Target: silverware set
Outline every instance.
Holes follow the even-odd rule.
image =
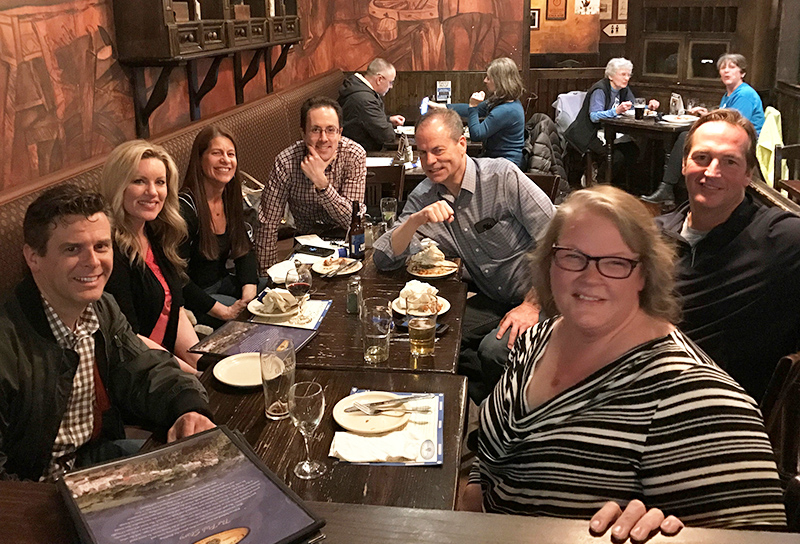
[[[367,403],[356,403],[362,407],[362,408],[357,407],[355,401],[352,406],[345,408],[345,412],[349,413],[358,412],[364,412],[363,408],[372,409],[383,411],[393,411],[398,409],[404,403],[414,400],[428,399],[434,397],[434,394],[428,393],[423,394],[416,394],[395,398]]]
[[[336,276],[340,273],[344,272],[348,269],[356,265],[356,264],[361,261],[356,260],[348,262],[345,262],[335,269],[329,272],[321,275],[326,278],[331,278]]]

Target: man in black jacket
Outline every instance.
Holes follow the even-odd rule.
[[[195,377],[181,371],[173,357],[167,351],[149,350],[134,333],[112,297],[103,292],[113,264],[111,225],[103,197],[67,184],[46,191],[29,206],[24,221],[24,255],[30,271],[0,309],[0,478],[43,479],[57,473],[134,452],[124,440],[123,416],[134,422],[168,429],[168,439],[172,441],[213,427],[205,391]]]
[[[736,110],[722,109],[707,114],[697,120],[688,135],[683,154],[683,170],[689,195],[689,204],[657,220],[665,235],[676,242],[678,253],[676,268],[676,289],[683,301],[683,317],[680,328],[737,381],[759,403],[779,359],[800,349],[800,217],[779,208],[760,205],[744,192],[758,163],[755,155],[756,135],[752,124]]]
[[[377,151],[382,149],[385,143],[390,146],[395,142],[394,127],[402,126],[406,120],[400,115],[386,116],[382,97],[392,88],[396,75],[396,70],[390,63],[381,58],[376,58],[369,65],[365,74],[355,73],[344,81],[339,91],[338,103],[342,106],[344,119],[343,135],[357,142],[367,151]]]

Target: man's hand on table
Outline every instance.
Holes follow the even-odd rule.
[[[518,336],[538,322],[540,309],[539,306],[526,300],[521,304],[507,313],[500,322],[498,332],[496,337],[498,340],[502,338],[508,328],[510,330],[507,348],[512,349],[515,341]]]
[[[596,536],[602,536],[611,527],[611,537],[614,542],[623,542],[628,538],[636,542],[644,542],[660,530],[665,536],[675,536],[685,525],[675,516],[664,516],[662,511],[656,508],[648,509],[640,500],[632,500],[623,511],[617,503],[611,501],[605,504],[592,518],[590,522],[590,531]]]
[[[205,416],[196,412],[187,412],[179,417],[174,424],[169,430],[167,436],[167,441],[170,443],[182,438],[216,427],[215,424]]]
[[[321,190],[326,189],[329,183],[325,175],[325,170],[336,156],[335,152],[327,162],[322,159],[314,148],[308,147],[307,149],[308,153],[301,162],[301,169],[308,179],[312,181],[316,189]]]

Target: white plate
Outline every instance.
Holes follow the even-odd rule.
[[[437,296],[437,300],[441,306],[441,310],[440,310],[438,315],[441,315],[445,313],[450,309],[451,305],[448,300],[440,296]],[[402,298],[398,297],[393,300],[391,306],[394,311],[401,315],[406,315],[405,309],[400,306],[401,299]]]
[[[408,273],[414,276],[422,278],[439,278],[448,276],[454,273],[458,270],[458,265],[454,262],[445,260],[447,261],[443,261],[443,265],[449,267],[442,272],[436,273],[435,269],[419,269],[415,268],[413,263],[409,263],[407,267]]]
[[[285,282],[285,278],[288,271],[295,268],[294,261],[292,260],[287,260],[276,263],[267,270],[267,273],[275,284],[282,284]]]
[[[685,125],[694,123],[698,118],[697,116],[689,115],[664,115],[662,118],[663,121],[674,124]]]
[[[349,431],[359,434],[380,434],[395,430],[405,425],[410,418],[410,413],[400,412],[385,412],[371,416],[359,411],[346,413],[345,409],[351,407],[355,401],[365,403],[382,401],[402,397],[388,392],[371,391],[352,394],[342,399],[333,407],[333,418],[338,424]]]
[[[331,266],[324,266],[322,260],[313,264],[311,269],[321,275],[332,272],[342,264],[341,262]],[[357,264],[350,267],[341,272],[337,273],[336,276],[343,275],[348,275],[360,271],[363,267],[363,263],[359,260]],[[347,258],[343,258],[346,262],[351,263],[355,261],[355,259]]]
[[[232,386],[239,387],[255,387],[261,385],[260,357],[259,353],[241,353],[224,358],[213,367],[213,374],[219,381]]]
[[[645,117],[653,117],[657,115],[657,112],[653,110],[647,109],[645,109]],[[635,110],[632,106],[632,108],[624,112],[624,115],[631,117],[635,117]]]
[[[286,312],[280,313],[269,313],[263,310],[263,304],[256,299],[252,299],[248,304],[247,307],[250,312],[255,315],[261,317],[278,319],[292,316],[298,313],[299,306],[295,306]]]

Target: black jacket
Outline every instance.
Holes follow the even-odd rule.
[[[609,78],[604,78],[596,83],[588,90],[580,111],[574,121],[567,129],[565,133],[565,139],[583,154],[588,150],[590,142],[597,137],[597,131],[600,127],[599,123],[592,123],[590,116],[590,109],[591,97],[595,90],[602,89],[605,96],[605,109],[610,109],[613,104],[611,98],[611,86]],[[620,90],[619,98],[621,102],[630,101],[634,101],[634,96],[629,86]]]
[[[63,349],[57,344],[48,324],[38,288],[29,274],[0,309],[0,479],[16,478],[37,480],[43,475],[50,462],[53,444],[67,405],[79,359],[76,351]],[[97,448],[101,443],[124,438],[123,420],[163,428],[169,428],[181,414],[194,411],[210,416],[207,394],[196,378],[182,371],[168,352],[148,349],[132,330],[111,295],[105,293],[94,305],[101,326],[95,335],[96,365],[112,406],[103,414],[101,435],[81,448]]]
[[[382,149],[384,144],[393,145],[395,141],[395,135],[394,128],[385,111],[382,97],[354,74],[345,80],[339,90],[338,102],[342,106],[344,122],[343,135],[357,142],[367,151],[378,151]]]

